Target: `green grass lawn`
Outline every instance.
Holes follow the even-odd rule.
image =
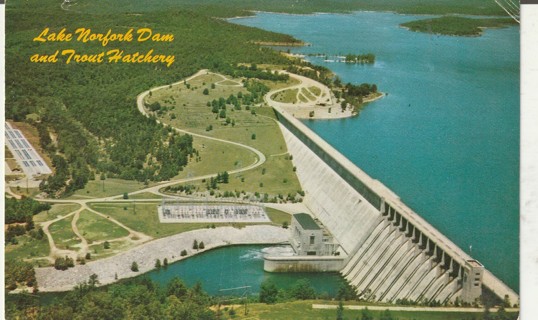
[[[49,254],[50,248],[46,237],[40,240],[35,239],[27,235],[17,236],[18,243],[17,245],[9,244],[5,246],[5,260],[18,260],[29,259],[47,256]],[[39,262],[40,265],[48,265],[48,262],[44,263]]]
[[[308,300],[274,304],[272,305],[258,303],[248,304],[248,314],[244,316],[244,309],[236,306],[236,315],[233,319],[264,319],[271,320],[275,319],[284,320],[288,319],[293,320],[315,320],[336,319],[337,313],[336,309],[328,310],[312,309],[312,303],[323,303],[322,301]],[[483,313],[455,312],[436,312],[414,311],[390,311],[391,319],[406,320],[463,320],[470,319],[479,320],[483,319]],[[344,309],[343,315],[345,319],[361,319],[362,315],[362,310],[348,310]],[[381,315],[384,311],[369,311],[374,317],[374,319],[380,319]],[[516,319],[517,315],[509,313],[510,319]],[[226,314],[226,319],[232,319],[227,313]]]
[[[297,101],[297,97],[298,89],[289,89],[287,90],[281,91],[275,94],[271,97],[274,100],[278,102],[287,103],[296,103]]]
[[[85,210],[80,213],[80,216],[77,222],[77,226],[83,237],[90,243],[98,241],[104,241],[127,236],[129,232],[115,223],[111,222],[104,218],[94,213],[87,210]]]
[[[207,139],[196,137],[194,136],[193,145],[199,152],[200,161],[198,161],[194,158],[189,160],[188,165],[175,178],[179,179],[200,176],[217,173],[218,172],[229,171],[247,166],[253,163],[256,159],[256,155],[252,152],[244,148]]]
[[[224,127],[218,127],[207,133],[207,135],[240,143],[248,145],[257,149],[267,156],[274,154],[282,153],[287,151],[287,147],[277,124],[272,120],[266,117],[258,115],[252,117],[249,113],[248,117],[251,118],[246,122],[239,124],[232,128]],[[255,139],[251,139],[253,134],[255,134]],[[270,108],[264,107],[260,109],[268,109]]]
[[[308,87],[308,88],[316,97],[320,95],[321,94],[321,90],[320,88],[315,86],[310,86],[312,87]]]
[[[91,255],[91,260],[96,260],[101,259],[115,255],[123,251],[125,251],[135,246],[131,242],[127,241],[115,241],[113,242],[109,242],[109,249],[104,249],[104,244],[101,243],[97,244],[89,245],[89,251]]]
[[[296,196],[301,187],[297,179],[289,179],[290,176],[294,177],[293,166],[292,162],[287,154],[283,154],[275,156],[269,156],[264,164],[254,169],[243,172],[230,175],[229,183],[218,183],[218,189],[214,190],[216,195],[222,195],[227,191],[241,193],[240,198],[245,197],[247,192],[249,197],[258,193],[261,199],[267,193],[269,200],[280,195],[285,198],[289,195]],[[179,184],[184,186],[189,185],[194,186],[195,192],[208,192],[207,180],[201,180]]]
[[[192,230],[200,229],[206,227],[208,223],[198,224],[161,224],[157,215],[157,203],[153,204],[136,204],[136,209],[134,203],[122,203],[118,204],[100,203],[93,203],[89,206],[93,209],[116,219],[130,228],[135,230],[157,238],[164,237]]]
[[[279,82],[267,80],[258,80],[267,86],[271,88],[271,90],[274,90],[283,88],[299,84],[301,82],[300,81],[294,78],[290,78],[288,81],[284,82]],[[281,67],[270,67],[271,69],[276,70],[285,69],[284,65]]]
[[[289,226],[291,223],[291,215],[285,212],[272,208],[265,207],[268,216],[275,225],[282,226],[285,221]]]
[[[108,178],[104,180],[100,180],[98,176],[96,180],[92,180],[87,183],[84,189],[77,190],[74,195],[68,198],[79,199],[94,198],[98,198],[119,195],[121,195],[126,192],[131,192],[139,190],[147,187],[143,183],[136,181],[111,178]],[[156,183],[151,183],[147,186],[152,186]]]
[[[114,218],[134,230],[139,231],[156,238],[164,237],[188,231],[206,228],[211,225],[207,223],[160,223],[157,214],[157,204],[136,204],[136,214],[133,203],[91,203],[90,208]],[[272,208],[267,208],[267,212],[271,220],[277,225],[281,225],[285,220],[290,224],[291,217],[289,214]],[[228,223],[215,223],[215,226],[230,226],[241,227],[248,224]]]
[[[71,225],[73,219],[73,215],[64,219],[58,221],[54,223],[49,226],[49,230],[52,236],[57,247],[61,249],[68,249],[72,248],[78,244],[80,244],[80,240],[73,231]]]
[[[31,188],[21,187],[18,189],[15,187],[11,187],[11,191],[16,194],[19,195],[21,195],[27,197],[34,197],[40,193],[41,193],[41,189],[40,191],[39,188]]]
[[[310,101],[314,101],[315,99],[315,98],[309,91],[304,88],[301,88],[301,93]],[[309,87],[312,88],[317,88],[315,87]]]
[[[289,193],[295,195],[301,188],[297,179],[286,178],[294,174],[292,161],[285,155],[271,156],[267,158],[267,162],[261,166],[252,170],[245,172],[231,175],[229,184],[219,184],[219,191],[236,191],[257,192],[261,194],[266,193],[270,195],[276,195],[281,194],[285,196]]]
[[[60,216],[64,216],[80,208],[80,205],[76,204],[53,204],[50,210],[41,212],[33,216],[33,221],[36,223],[44,222],[58,218]]]
[[[241,92],[246,93],[243,87],[221,86],[216,85],[214,90],[210,85],[222,77],[210,74],[200,76],[188,82],[190,89],[183,83],[153,92],[147,99],[148,104],[159,102],[160,104],[172,109],[161,115],[162,121],[176,127],[209,136],[248,145],[261,151],[266,156],[267,161],[261,168],[233,176],[228,185],[221,185],[221,191],[244,190],[248,192],[268,193],[272,196],[289,193],[294,194],[301,189],[290,161],[286,161],[281,158],[271,156],[287,152],[287,148],[281,132],[277,124],[274,120],[274,111],[268,107],[251,107],[251,110],[246,110],[246,106],[241,106],[241,110],[236,110],[231,106],[227,106],[227,115],[235,124],[226,124],[226,119],[218,117],[205,104],[209,101]],[[246,149],[202,138],[194,138],[194,144],[199,153],[200,158],[193,158],[177,178],[184,178],[204,175],[233,170],[250,165],[255,159],[255,155]],[[264,81],[267,86],[289,85],[297,81],[292,79],[288,83]],[[202,181],[197,183],[202,191],[205,185]],[[210,90],[208,95],[203,94],[204,89]],[[238,82],[242,79],[230,79]],[[211,130],[207,131],[208,126],[212,126]],[[267,172],[262,175],[262,168]]]
[[[156,194],[149,192],[144,192],[134,195],[129,195],[129,199],[160,199],[163,197]]]

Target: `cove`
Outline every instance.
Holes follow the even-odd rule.
[[[263,254],[269,250],[290,250],[283,247],[270,247],[266,245],[244,245],[238,246],[223,247],[208,251],[171,264],[165,269],[151,271],[147,274],[154,281],[164,287],[174,277],[180,277],[189,287],[200,281],[205,291],[212,295],[228,295],[241,296],[245,291],[241,289],[233,290],[228,289],[246,286],[250,286],[248,294],[258,294],[262,282],[268,279],[272,281],[280,288],[290,288],[298,279],[308,279],[317,294],[327,294],[331,297],[335,296],[339,288],[346,281],[337,273],[268,273],[263,271]]]
[[[296,53],[325,53],[331,55],[374,53],[376,57],[375,65],[354,65],[326,62],[321,58],[307,57],[311,63],[328,67],[346,83],[376,83],[380,91],[387,92],[388,96],[365,107],[358,117],[326,121],[304,121],[308,126],[372,177],[378,179],[399,195],[403,201],[464,250],[480,261],[497,276],[515,290],[519,290],[519,205],[519,28],[487,29],[481,37],[453,37],[411,32],[400,27],[398,24],[425,17],[375,12],[359,12],[350,14],[287,15],[283,14],[259,13],[252,17],[231,20],[236,23],[289,34],[312,45],[308,47],[288,49]]]

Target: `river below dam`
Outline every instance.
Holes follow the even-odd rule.
[[[304,121],[308,126],[372,177],[378,179],[399,195],[403,201],[449,238],[515,290],[519,290],[519,91],[519,28],[487,29],[481,37],[455,37],[412,32],[400,27],[401,23],[426,17],[375,12],[359,12],[351,14],[328,14],[298,15],[258,13],[254,16],[231,20],[236,23],[291,35],[310,44],[311,46],[289,49],[292,53],[309,54],[319,53],[333,56],[374,53],[377,59],[373,65],[363,65],[332,62],[332,58],[305,56],[310,62],[329,68],[346,83],[376,83],[380,91],[388,93],[386,97],[366,106],[357,117],[338,120]]]
[[[222,295],[226,296],[230,295],[237,296],[258,294],[262,282],[269,279],[276,284],[278,288],[287,289],[291,287],[300,279],[307,279],[315,290],[318,295],[327,295],[333,298],[340,287],[345,281],[340,274],[335,272],[327,273],[269,273],[263,271],[263,255],[268,253],[281,255],[292,254],[293,249],[289,246],[243,245],[218,248],[176,263],[169,265],[167,269],[156,270],[148,273],[150,278],[161,285],[165,285],[174,277],[180,277],[189,287],[200,281],[205,289],[209,294],[217,296]]]

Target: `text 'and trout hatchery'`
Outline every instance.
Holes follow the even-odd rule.
[[[175,62],[175,55],[156,53],[154,47],[143,51],[127,52],[119,48],[89,53],[85,52],[83,53],[71,48],[55,49],[48,53],[38,53],[34,54],[30,57],[30,61],[34,63],[51,63],[64,62],[65,64],[76,63],[87,63],[91,64],[112,63],[152,63],[154,64],[161,63],[169,67]],[[39,35],[33,38],[33,42],[48,43],[46,42],[60,43],[77,42],[81,43],[96,44],[105,47],[112,43],[141,43],[145,42],[162,43],[169,43],[174,41],[174,35],[154,32],[151,28],[130,28],[125,32],[114,32],[110,29],[103,33],[95,32],[88,28],[78,28],[73,33],[68,31],[64,28],[56,32],[52,31],[48,28],[44,28]]]

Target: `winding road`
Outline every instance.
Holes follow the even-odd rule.
[[[139,245],[154,240],[152,237],[141,232],[133,230],[117,220],[101,213],[91,208],[88,204],[94,202],[126,202],[123,198],[123,194],[116,195],[98,198],[78,199],[46,199],[38,197],[39,201],[51,203],[64,204],[79,204],[80,208],[62,216],[48,221],[42,222],[41,226],[48,240],[50,249],[48,256],[35,258],[31,259],[45,259],[53,263],[55,258],[61,256],[68,256],[74,259],[84,257],[89,250],[89,245],[87,240],[77,227],[77,222],[80,215],[85,210],[96,214],[128,231],[129,235],[124,237],[107,240],[110,242],[127,240],[134,245]],[[74,233],[80,242],[77,246],[78,250],[70,250],[58,248],[49,229],[51,224],[73,216],[71,227]],[[177,132],[232,145],[247,149],[256,155],[255,161],[249,165],[229,172],[231,174],[239,173],[253,169],[261,165],[266,162],[266,157],[263,153],[256,149],[247,145],[235,142],[191,132],[179,128],[171,127]],[[132,195],[147,193],[152,193],[161,196],[171,197],[160,192],[160,189],[174,185],[214,177],[217,173],[206,175],[173,180],[165,182],[149,187],[128,193]],[[139,111],[147,117],[151,117],[145,109],[144,101],[145,97],[152,91],[168,88],[170,85],[165,85],[153,88],[143,92],[137,96],[137,106]],[[185,81],[189,81],[199,76],[207,74],[219,75],[222,79],[219,83],[225,81],[233,81],[222,75],[213,73],[203,69],[191,76],[172,84],[171,85],[176,85]],[[161,199],[130,199],[129,202],[154,202],[161,201]],[[157,123],[161,123],[165,126],[170,126],[157,120]],[[98,244],[101,242],[95,242],[91,244]]]

